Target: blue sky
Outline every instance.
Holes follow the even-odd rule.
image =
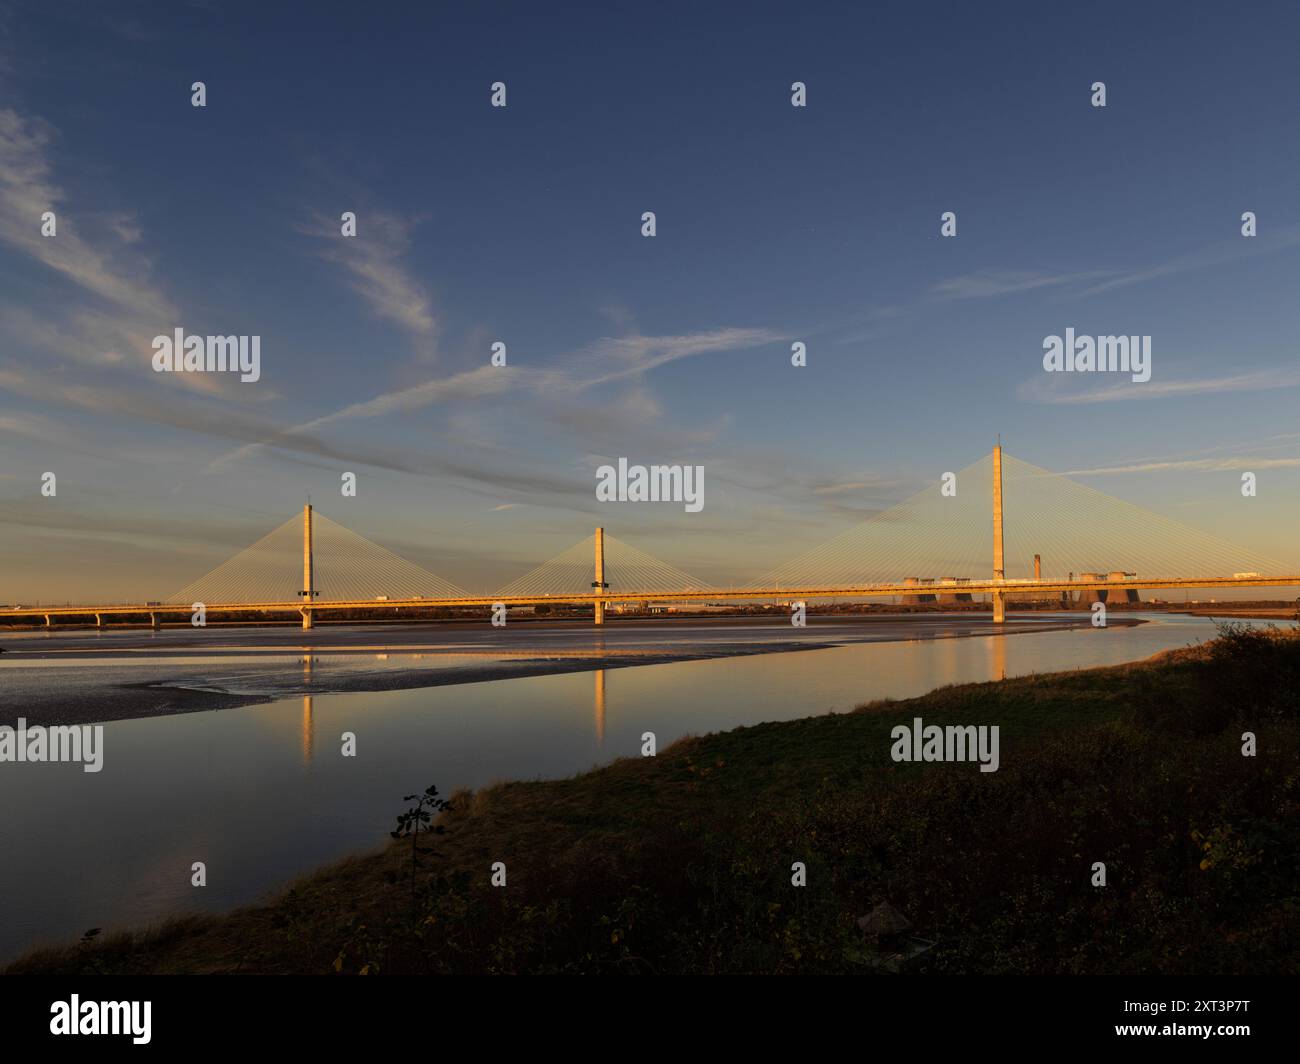
[[[929,5],[469,4],[269,6],[212,4],[0,4],[0,544],[8,561],[0,600],[168,594],[285,520],[309,493],[322,512],[467,586],[494,587],[587,535],[595,524],[712,582],[746,581],[986,454],[997,432],[1016,456],[1261,551],[1290,557],[1300,506],[1300,366],[1296,345],[1300,242],[1300,80],[1293,54],[1300,16],[1292,6],[1170,5]],[[175,329],[262,337],[262,378],[257,384],[151,372],[151,338]],[[1112,375],[1045,375],[1041,341],[1070,327],[1082,334],[1151,335],[1153,380],[1128,387]],[[615,458],[705,466],[706,508],[596,503],[595,467]],[[357,499],[339,496],[340,472],[358,473]],[[1259,496],[1241,498],[1241,471],[1258,473]],[[358,213],[358,237],[338,235],[343,210]],[[508,344],[508,368],[487,365],[495,340]],[[957,212],[958,236],[940,238],[940,214]],[[42,211],[58,214],[58,237],[40,237]],[[58,497],[40,497],[42,472],[58,473]],[[808,107],[790,106],[791,82],[807,83]],[[1244,210],[1257,212],[1259,236],[1239,235]],[[789,365],[794,340],[808,344],[808,367]],[[508,107],[490,107],[492,82],[506,82]],[[202,80],[209,105],[190,106],[190,84]],[[645,210],[657,213],[658,235],[639,235]],[[1107,83],[1107,107],[1089,105],[1096,80]]]

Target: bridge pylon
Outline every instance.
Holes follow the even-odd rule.
[[[993,518],[993,578],[996,582],[1005,580],[1003,529],[1002,454],[1000,438],[993,451],[993,496],[992,500]],[[995,589],[992,593],[993,624],[1005,624],[1006,593]]]
[[[300,610],[302,618],[302,629],[307,630],[313,629],[313,612],[311,608],[316,592],[314,588],[313,544],[312,523],[312,508],[309,503],[304,506],[303,521],[303,590],[299,593],[304,599],[304,607]]]
[[[605,621],[605,604],[603,597],[609,585],[604,578],[604,558],[603,527],[599,527],[595,530],[594,545],[594,580],[592,586],[596,592],[596,596],[593,601],[594,613],[594,625],[603,625]]]

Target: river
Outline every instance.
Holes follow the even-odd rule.
[[[1,764],[0,769],[0,905],[0,960],[33,944],[77,939],[85,929],[139,926],[177,913],[224,909],[255,901],[304,871],[383,843],[405,796],[434,782],[444,793],[501,780],[563,777],[640,751],[643,732],[654,731],[660,750],[679,736],[852,709],[867,700],[914,696],[947,684],[1121,663],[1212,637],[1212,621],[1180,615],[1148,614],[1138,626],[950,637],[931,628],[928,638],[848,643],[832,647],[406,689],[290,696],[234,708],[106,722],[102,772],[86,773],[79,764]],[[64,678],[87,675],[75,655],[58,665],[8,662],[0,677],[57,691]],[[280,653],[273,674],[282,685],[286,671],[309,672],[318,666],[312,654],[292,658]],[[391,669],[404,667],[402,653],[353,651],[348,658]],[[207,886],[191,887],[192,864],[206,864]],[[341,756],[344,732],[356,735],[356,756]],[[204,660],[190,663],[189,683],[203,681]],[[14,701],[7,702],[4,723],[13,724]],[[141,670],[157,659],[140,655]]]

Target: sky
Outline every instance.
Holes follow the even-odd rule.
[[[1015,457],[1271,556],[1294,560],[1300,511],[1300,298],[1298,9],[1291,5],[1142,5],[457,3],[377,5],[45,2],[0,4],[0,602],[138,600],[169,595],[285,521],[310,497],[320,512],[469,589],[492,590],[604,526],[615,536],[713,584],[743,583],[987,456],[997,435]],[[618,460],[703,466],[705,505],[597,502],[596,469]],[[154,336],[186,334],[260,336],[261,379],[153,371]],[[1044,337],[1075,334],[1151,336],[1152,378],[1043,370]],[[342,212],[356,212],[357,236],[340,234]],[[1242,236],[1242,212],[1255,212],[1258,235]],[[356,473],[357,496],[341,495],[342,473]],[[1256,473],[1257,495],[1242,496],[1242,472]],[[791,106],[793,82],[806,84],[806,107]],[[956,236],[940,235],[945,211],[957,214]],[[506,366],[490,365],[493,343],[506,344]],[[807,365],[790,364],[794,342],[806,344]],[[505,83],[506,107],[492,107],[493,83]]]

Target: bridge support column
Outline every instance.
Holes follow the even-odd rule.
[[[605,621],[605,604],[603,597],[608,585],[604,578],[604,564],[603,527],[598,527],[595,531],[595,566],[593,586],[596,591],[596,596],[593,602],[594,612],[594,625],[603,625]]]
[[[304,506],[303,525],[303,578],[304,588],[300,593],[304,600],[304,607],[311,607],[316,593],[314,587],[312,520],[312,506],[308,504]],[[313,629],[313,611],[309,608],[302,608],[301,613],[303,630]]]
[[[101,628],[104,626],[103,623],[102,615],[98,614],[95,614],[95,622],[97,628]]]
[[[995,581],[1005,580],[1003,529],[1002,454],[1000,439],[993,452],[993,577]],[[1000,624],[1005,623],[1005,592],[993,592],[993,623]]]
[[[151,628],[156,631],[159,630],[160,626],[157,613],[149,613]]]
[[[52,627],[52,618],[50,614],[44,615],[45,627],[50,628]]]

